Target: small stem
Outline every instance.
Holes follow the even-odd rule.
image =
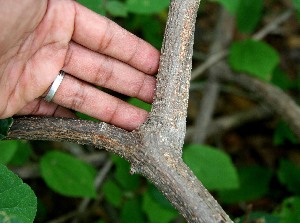
[[[131,155],[132,148],[138,147],[139,143],[135,132],[130,132],[102,122],[101,123],[77,119],[58,118],[50,117],[26,117],[20,118],[16,117],[9,131],[9,134],[6,139],[42,140],[59,141],[65,141],[80,144],[86,144],[95,146],[101,148],[105,148],[110,151],[127,158],[128,159]]]

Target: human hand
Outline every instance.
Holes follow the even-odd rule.
[[[129,96],[136,97],[147,102],[152,103],[156,81],[152,75],[156,73],[158,68],[159,52],[149,44],[130,33],[108,19],[89,10],[72,0],[42,0],[38,1],[32,0],[17,1],[16,0],[1,2],[0,17],[0,27],[3,27],[0,39],[0,118],[5,118],[15,115],[40,115],[64,117],[75,117],[69,109],[81,112],[93,117],[131,131],[139,126],[147,119],[147,112],[133,106],[98,89],[93,86],[100,86]],[[52,102],[48,103],[43,99],[61,69],[67,73],[55,94]]]

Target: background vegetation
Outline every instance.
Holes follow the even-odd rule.
[[[219,91],[215,100],[212,97],[210,103],[214,105],[209,129],[198,130],[197,125],[197,118],[204,109],[199,108],[208,91],[209,69],[200,74],[195,72],[212,57],[226,51],[225,63],[236,74],[243,73],[280,87],[298,101],[300,85],[300,36],[299,21],[300,0],[202,0],[196,26],[193,80],[191,84],[188,124],[188,132],[183,152],[184,159],[196,175],[223,206],[226,212],[237,222],[300,223],[300,149],[298,140],[283,121],[258,100],[256,95],[248,92],[235,84],[218,81]],[[129,172],[129,164],[121,158],[92,147],[56,142],[0,141],[0,222],[33,222],[60,222],[130,223],[135,222],[164,223],[185,221],[153,185],[142,177]],[[167,16],[169,0],[82,0],[78,1],[98,13],[108,17],[160,49]],[[225,12],[234,20],[233,26],[228,24],[227,31],[233,34],[229,44],[221,49],[212,52],[211,47],[214,43],[220,12]],[[224,121],[225,127],[212,131],[199,142],[196,138],[213,127],[216,122]],[[125,100],[149,111],[151,106],[138,100],[118,95]],[[282,15],[286,15],[279,25],[268,31],[266,27],[276,22]],[[2,120],[0,135],[5,133],[5,127],[9,126],[9,120]],[[266,31],[264,38],[256,38],[257,31]],[[83,118],[89,118],[82,114],[77,114]],[[16,173],[23,181],[14,174],[10,170]]]

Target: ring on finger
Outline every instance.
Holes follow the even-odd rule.
[[[50,102],[53,98],[61,83],[65,75],[65,72],[62,70],[60,70],[60,71],[56,78],[53,82],[50,88],[50,89],[44,99],[45,101]]]

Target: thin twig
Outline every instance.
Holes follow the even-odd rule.
[[[211,67],[216,63],[224,58],[228,55],[228,50],[225,49],[215,53],[208,57],[205,62],[204,62],[200,65],[193,69],[191,77],[191,80],[194,80],[202,75],[205,71]]]
[[[238,112],[232,115],[230,115],[218,118],[213,121],[208,129],[208,136],[212,136],[219,135],[230,130],[251,122],[265,119],[269,117],[274,113],[268,106],[264,105],[259,105],[256,107],[252,108],[248,110]]]
[[[95,179],[94,183],[96,190],[99,190],[103,183],[105,178],[109,172],[112,166],[113,166],[113,162],[109,159],[104,165],[98,173]],[[86,198],[82,200],[78,207],[78,215],[79,215],[85,212],[88,206],[91,201],[91,199],[90,198]],[[71,222],[76,223],[78,222],[78,219],[75,219]]]
[[[204,89],[203,94],[195,124],[195,128],[196,130],[193,137],[193,144],[201,144],[205,141],[207,134],[207,130],[212,118],[219,93],[220,89],[220,85],[218,80],[216,77],[218,73],[222,72],[226,72],[226,65],[224,61],[220,61],[209,69],[209,75],[208,80]],[[233,23],[233,18],[227,12],[224,8],[221,8],[220,15],[216,28],[215,35],[215,39],[211,47],[210,51],[215,52],[225,48],[230,42],[232,37]]]
[[[264,27],[252,36],[252,38],[256,40],[260,40],[267,36],[267,35],[275,30],[283,23],[289,19],[292,14],[292,11],[293,10],[289,9],[287,10],[281,14],[271,22],[269,23]],[[192,73],[191,80],[193,80],[199,77],[208,69],[216,63],[221,60],[225,58],[228,54],[228,50],[227,49],[223,49],[208,57],[205,62],[204,62],[195,68],[193,69]]]
[[[274,85],[261,80],[257,79],[245,74],[234,74],[229,72],[225,74],[219,74],[219,78],[224,81],[237,84],[243,88],[249,91],[254,93],[259,96],[261,100],[268,104],[270,108],[274,110],[283,120],[287,122],[287,123],[291,129],[295,134],[300,141],[300,108],[292,98],[282,90],[278,87]]]
[[[271,117],[274,113],[270,108],[265,105],[259,105],[255,107],[248,110],[242,111],[229,115],[223,116],[213,120],[212,121],[207,130],[207,137],[214,137],[218,135],[222,135],[227,132],[231,130],[239,127],[248,123],[265,119]],[[187,129],[186,138],[186,142],[190,142],[192,140],[192,136],[194,135],[196,131],[194,127],[190,127]]]
[[[252,39],[256,40],[260,40],[264,38],[269,34],[275,30],[279,28],[279,26],[290,18],[293,12],[291,9],[289,9],[285,11],[277,17],[271,22],[269,23],[264,27],[252,36]]]

